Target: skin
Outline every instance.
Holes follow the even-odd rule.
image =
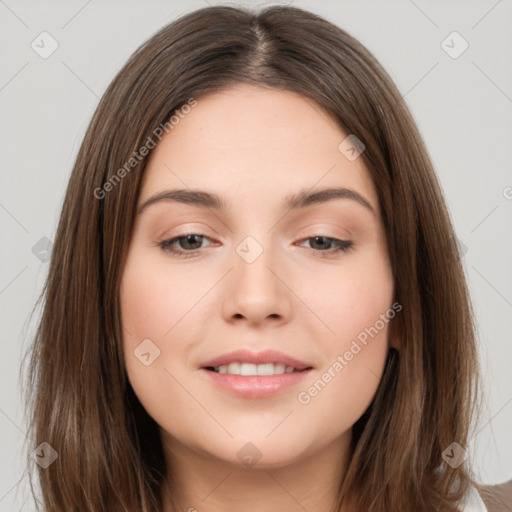
[[[242,85],[198,98],[198,104],[155,146],[146,169],[138,205],[162,190],[181,188],[214,192],[223,197],[229,207],[223,211],[169,201],[156,202],[138,214],[121,281],[121,313],[123,318],[125,362],[131,385],[147,412],[159,424],[169,471],[175,479],[180,509],[201,512],[228,510],[277,510],[317,512],[331,509],[348,460],[353,425],[368,407],[377,389],[390,345],[399,347],[388,335],[388,323],[354,356],[308,404],[300,403],[297,397],[325,373],[364,329],[374,325],[393,304],[393,281],[376,189],[362,157],[350,162],[337,147],[348,136],[320,106],[295,93]],[[309,376],[299,384],[267,398],[242,398],[223,391],[210,382],[198,368],[208,360],[241,347],[255,352],[272,347],[314,366]],[[373,207],[374,213],[351,198],[335,199],[290,212],[282,204],[287,194],[326,187],[345,187],[357,191]],[[165,251],[158,243],[186,234],[206,235],[204,239],[174,241],[174,246],[188,252],[199,246],[198,254],[186,258]],[[247,236],[252,236],[264,251],[250,264],[235,251]],[[143,339],[150,339],[161,353],[148,367],[133,354]],[[236,454],[250,441],[262,456],[249,468]],[[334,253],[328,240],[314,241],[317,235],[354,242],[347,252]],[[173,511],[164,487],[164,511]]]

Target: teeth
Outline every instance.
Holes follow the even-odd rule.
[[[240,363],[234,362],[227,365],[227,369],[226,373],[235,374],[237,375],[241,373],[241,367]]]
[[[286,366],[282,364],[276,364],[269,363],[265,364],[261,364],[257,366],[257,375],[266,375],[281,374],[285,373]]]
[[[248,376],[264,376],[288,373],[291,373],[297,370],[293,367],[282,364],[267,363],[258,365],[250,363],[245,363],[233,362],[227,365],[223,365],[214,368],[214,371],[222,374],[226,373],[230,374]]]

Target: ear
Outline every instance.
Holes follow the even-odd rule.
[[[402,337],[402,319],[397,317],[403,309],[402,305],[396,300],[391,307],[386,313],[386,315],[390,322],[388,326],[388,349],[395,348],[399,353],[402,345],[401,341]],[[391,316],[391,312],[393,313]]]
[[[389,348],[395,348],[399,353],[402,345],[401,340],[401,333],[398,325],[392,323],[389,327],[388,336],[389,344]]]
[[[394,348],[398,351],[400,352],[401,344],[400,339],[398,335],[393,335],[395,336],[391,336],[389,342],[389,346],[390,348]]]

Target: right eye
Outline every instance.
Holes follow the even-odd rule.
[[[165,251],[183,257],[191,257],[199,253],[204,239],[209,239],[206,235],[191,233],[177,236],[167,240],[162,241],[157,245]],[[178,243],[182,248],[176,246]]]

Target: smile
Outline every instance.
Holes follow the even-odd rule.
[[[293,367],[278,363],[257,364],[241,362],[233,362],[231,363],[222,365],[215,367],[210,367],[206,369],[222,374],[226,374],[248,376],[259,376],[280,375],[280,374],[297,372],[302,371]]]

